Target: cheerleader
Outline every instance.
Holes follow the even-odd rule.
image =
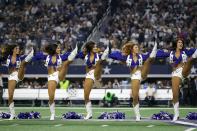
[[[172,65],[172,86],[173,98],[174,116],[173,121],[176,121],[178,118],[179,120],[179,94],[180,86],[182,82],[183,79],[187,77],[190,73],[192,66],[193,65],[195,60],[197,57],[197,50],[194,48],[188,49],[184,48],[184,40],[181,38],[177,38],[176,42],[173,43],[173,47],[172,51],[164,51],[161,53],[160,54],[162,58],[169,57],[170,64]]]
[[[36,60],[45,60],[45,66],[47,67],[48,71],[48,86],[49,104],[50,111],[51,113],[50,120],[54,120],[55,118],[55,104],[54,100],[55,96],[55,91],[57,86],[59,82],[60,81],[64,80],[66,74],[68,69],[69,64],[72,62],[77,54],[78,49],[77,45],[76,48],[71,52],[66,52],[66,53],[61,55],[61,50],[60,45],[56,44],[50,44],[45,47],[45,51],[47,54],[47,55],[42,52],[37,52],[34,58]]]
[[[9,120],[13,120],[15,117],[15,112],[13,98],[14,92],[16,85],[18,82],[23,80],[25,71],[25,68],[27,64],[32,58],[34,54],[34,50],[32,48],[32,50],[27,56],[25,55],[20,55],[20,47],[16,44],[12,44],[14,45],[9,45],[6,49],[6,53],[8,53],[8,56],[6,65],[8,68],[8,74],[9,72],[8,81],[8,100],[9,110],[11,114]]]
[[[139,52],[139,48],[138,44],[132,42],[128,42],[122,47],[122,51],[121,52],[115,51],[109,54],[109,58],[116,59],[114,60],[119,60],[127,64],[128,67],[130,67],[131,80],[132,96],[133,100],[133,104],[134,112],[136,117],[136,121],[140,121],[141,115],[140,117],[139,106],[139,93],[140,85],[141,81],[147,78],[147,74],[149,73],[150,67],[156,56],[157,50],[157,43],[155,43],[151,53],[142,54]]]
[[[86,75],[84,85],[83,84],[84,90],[84,97],[86,110],[87,114],[85,118],[83,119],[91,119],[92,117],[92,106],[91,102],[89,98],[91,90],[94,84],[95,80],[99,80],[101,77],[102,65],[102,61],[104,61],[108,55],[109,51],[109,47],[106,48],[102,55],[100,54],[99,53],[99,49],[94,41],[90,41],[85,44],[85,51],[78,54],[78,58],[85,59],[86,69]]]

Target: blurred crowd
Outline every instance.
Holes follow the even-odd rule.
[[[75,0],[66,0],[59,4],[56,4],[48,2],[44,2],[40,0],[2,0],[0,6],[0,44],[14,43],[18,43],[27,48],[31,45],[36,45],[40,49],[44,43],[45,44],[50,41],[60,41],[64,49],[70,45],[79,41],[85,41],[87,37],[91,32],[91,31],[98,21],[102,16],[106,10],[107,6],[107,1],[103,0],[79,0],[81,1]]]
[[[108,24],[101,28],[103,32],[99,41],[107,45],[109,42],[113,43],[114,50],[119,50],[122,44],[129,40],[133,40],[139,43],[142,51],[146,51],[152,48],[155,41],[157,41],[162,48],[167,49],[171,49],[172,43],[177,37],[181,37],[185,39],[186,47],[197,47],[197,5],[196,1],[191,2],[190,0],[186,1],[182,0],[160,0],[156,1],[152,0],[126,0],[122,1],[116,0],[112,0],[112,9],[111,16],[109,19]]]

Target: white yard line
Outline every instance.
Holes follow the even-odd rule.
[[[146,127],[150,128],[156,126],[154,125],[150,125],[146,126]]]
[[[58,125],[54,125],[54,127],[59,127],[64,125],[62,124],[56,124]]]
[[[184,131],[192,131],[196,129],[197,129],[197,128],[189,128]]]
[[[20,124],[13,124],[9,126],[15,127],[13,126],[18,126]]]
[[[108,125],[101,125],[101,127],[106,127],[110,125]]]

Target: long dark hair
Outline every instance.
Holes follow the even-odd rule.
[[[183,38],[179,37],[175,39],[172,44],[172,50],[174,50],[175,51],[177,47],[177,43],[180,39],[183,43],[183,47],[182,49],[183,51],[184,47],[185,42]]]
[[[58,46],[58,44],[48,44],[45,48],[45,52],[49,54],[50,55],[55,55],[56,54],[56,50]]]
[[[87,53],[91,52],[94,47],[96,43],[92,41],[90,41],[85,44],[85,49],[86,53]]]
[[[4,56],[6,56],[6,57],[10,55],[13,55],[13,51],[15,47],[20,46],[17,44],[10,44],[6,46],[5,49]]]

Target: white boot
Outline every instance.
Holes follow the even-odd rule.
[[[179,102],[176,102],[174,105],[174,114],[173,121],[177,121],[179,118]]]
[[[15,111],[14,106],[14,102],[13,102],[9,105],[10,115],[11,115],[9,119],[9,120],[13,120],[15,117]]]
[[[193,59],[197,58],[197,49],[196,49],[192,56],[192,58],[195,58]]]
[[[139,103],[133,107],[136,118],[136,121],[140,121],[141,118],[139,110]]]
[[[51,114],[50,119],[50,120],[54,120],[55,118],[55,103],[54,101],[51,105],[49,104]]]
[[[34,54],[34,49],[32,48],[31,52],[26,56],[25,61],[26,62],[28,62],[33,58]]]
[[[151,53],[150,54],[150,58],[155,58],[156,57],[157,49],[157,42],[155,42],[154,46]]]
[[[86,119],[92,119],[92,106],[91,102],[88,102],[86,105],[86,109],[87,113],[86,117],[84,119],[88,120]]]
[[[68,57],[69,62],[70,61],[73,61],[75,58],[78,52],[78,47],[77,44],[75,48]]]
[[[109,52],[109,46],[107,46],[107,47],[104,51],[101,57],[101,60],[105,60],[108,56]]]

